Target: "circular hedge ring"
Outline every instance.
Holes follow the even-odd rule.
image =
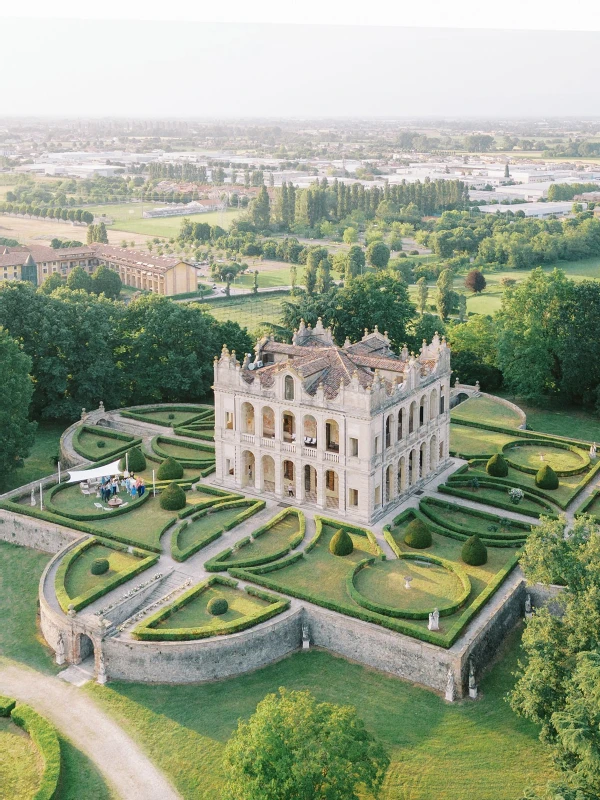
[[[108,559],[104,558],[97,558],[92,562],[91,569],[91,573],[94,575],[101,575],[107,572],[109,568],[109,563]]]
[[[574,446],[558,442],[548,442],[543,440],[527,439],[520,439],[508,443],[501,448],[505,459],[511,467],[525,473],[534,475],[546,464],[551,467],[557,476],[566,476],[578,474],[586,470],[590,465],[589,454]]]
[[[228,602],[225,598],[221,597],[214,597],[208,602],[207,609],[210,614],[214,616],[219,616],[224,614],[228,611],[229,607]]]
[[[411,553],[403,553],[398,560],[386,561],[379,561],[374,558],[367,558],[358,563],[346,579],[346,589],[351,598],[360,606],[378,614],[394,618],[417,619],[426,619],[436,606],[441,616],[451,615],[467,601],[471,593],[471,584],[468,574],[460,565],[437,556]],[[415,610],[405,609],[398,606],[389,606],[370,599],[357,588],[358,576],[366,567],[373,566],[377,569],[393,574],[400,569],[397,579],[401,581],[403,574],[403,568],[397,565],[403,561],[427,562],[454,574],[460,583],[460,590],[458,595],[445,606],[440,607],[439,598],[429,607],[422,610]],[[406,589],[406,593],[415,592],[415,588]]]

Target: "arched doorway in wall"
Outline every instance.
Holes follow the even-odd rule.
[[[433,420],[438,414],[439,409],[437,389],[433,389],[430,395],[429,403],[430,419]]]
[[[248,402],[243,402],[241,406],[242,433],[253,435],[255,434],[255,419],[254,406]]]
[[[423,395],[420,400],[419,409],[419,427],[424,425],[427,421],[427,400],[426,395]]]
[[[419,477],[419,451],[415,449],[411,451],[409,460],[410,466],[410,486],[414,485],[418,481]]]
[[[80,663],[89,657],[94,655],[94,644],[92,640],[88,635],[81,633],[76,638],[76,644],[74,656],[76,664]]]
[[[433,435],[430,441],[429,451],[430,457],[430,463],[429,465],[430,471],[434,471],[437,467],[438,463],[438,454],[437,439],[436,435]]]
[[[339,453],[339,425],[334,419],[328,419],[325,423],[325,428],[326,450],[330,452]]]
[[[256,470],[254,453],[247,450],[242,452],[242,486],[255,488]]]
[[[317,473],[315,468],[311,465],[306,464],[304,468],[304,497],[307,502],[316,504],[317,500]]]
[[[409,434],[414,432],[417,427],[417,406],[416,401],[413,401],[410,406],[409,415]]]
[[[397,484],[397,493],[400,494],[405,491],[407,484],[406,464],[406,460],[403,455],[398,461]]]
[[[266,492],[275,493],[275,463],[273,457],[267,455],[263,455],[261,460],[262,468],[262,487]]]
[[[394,478],[393,469],[392,465],[388,465],[385,472],[385,496],[384,500],[386,504],[391,501],[393,497],[393,492]]]
[[[292,443],[296,441],[296,429],[295,416],[292,412],[284,411],[282,417],[282,440],[288,443]]]
[[[338,475],[334,470],[328,469],[325,473],[325,499],[326,507],[332,509],[339,509],[339,480]]]
[[[317,423],[315,418],[311,415],[305,415],[303,421],[303,439],[302,444],[306,447],[316,447],[318,443],[317,436]]]
[[[423,442],[420,447],[419,452],[419,471],[422,478],[426,477],[428,473],[427,458],[427,443]]]
[[[262,438],[275,438],[275,416],[272,408],[265,406],[262,410]]]
[[[405,434],[406,430],[406,419],[405,421],[406,414],[405,409],[400,409],[398,413],[397,424],[397,441],[401,440]]]
[[[284,496],[294,497],[296,493],[295,474],[295,466],[293,461],[287,459],[282,462],[282,483]]]

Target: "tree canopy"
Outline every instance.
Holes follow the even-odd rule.
[[[0,327],[0,485],[20,464],[22,459],[26,457],[33,442],[36,424],[29,421],[29,409],[33,391],[33,383],[29,374],[32,362],[5,330]]]

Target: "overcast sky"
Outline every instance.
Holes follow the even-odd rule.
[[[147,21],[3,19],[0,55],[3,76],[0,115],[229,117],[510,116],[600,116],[600,96],[596,66],[600,43],[600,32],[508,31],[422,28]]]

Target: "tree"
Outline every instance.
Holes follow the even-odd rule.
[[[377,240],[370,243],[365,254],[370,265],[376,269],[381,270],[387,267],[390,257],[390,249],[384,242]]]
[[[510,175],[509,165],[510,164],[506,163],[504,171],[504,177],[509,179]]]
[[[224,793],[226,800],[325,800],[357,800],[359,790],[376,794],[381,786],[390,761],[381,746],[365,728],[353,707],[318,702],[308,691],[291,691],[281,688],[278,695],[269,693],[258,705],[256,711],[248,721],[240,721],[225,750],[224,763],[228,779]]]
[[[91,291],[99,295],[103,294],[108,298],[114,300],[118,299],[122,288],[122,282],[120,277],[116,271],[109,268],[104,265],[100,265],[94,272],[91,278],[92,287]]]
[[[39,291],[45,294],[50,294],[56,290],[64,285],[61,275],[58,273],[53,273],[48,276],[39,288]]]
[[[296,264],[291,264],[290,269],[290,275],[291,293],[292,297],[295,294],[297,282],[297,268]]]
[[[105,223],[101,221],[96,227],[95,233],[96,239],[94,240],[100,243],[108,244],[108,238]]]
[[[460,293],[458,298],[459,302],[458,309],[459,320],[462,324],[466,321],[467,317],[467,299],[464,294]]]
[[[427,280],[425,277],[421,277],[416,281],[417,289],[417,307],[421,315],[423,315],[427,309],[427,306],[429,291]]]
[[[440,274],[437,281],[437,287],[438,291],[436,301],[437,310],[442,320],[446,321],[450,314],[457,298],[453,288],[454,275],[450,269],[444,269]]]
[[[253,223],[259,231],[268,230],[270,223],[270,200],[266,187],[262,185],[257,196],[250,205],[250,215]]]
[[[324,258],[319,263],[317,272],[316,289],[318,293],[327,293],[333,284],[330,268],[330,262],[329,258]]]
[[[366,261],[364,249],[358,245],[354,245],[348,250],[346,261],[345,280],[350,280],[355,277],[363,274]]]
[[[4,328],[0,328],[0,487],[27,455],[34,439],[36,424],[29,421],[29,409],[34,389],[30,373],[32,362]]]
[[[68,275],[66,283],[67,287],[72,290],[82,290],[86,292],[91,292],[93,283],[92,278],[87,271],[82,268],[84,267],[76,266]]]
[[[258,270],[254,270],[253,287],[253,293],[256,294],[258,293],[258,277],[259,273]]]
[[[343,239],[344,243],[349,244],[355,244],[358,240],[358,233],[355,227],[349,227],[344,230]]]
[[[486,279],[480,270],[476,269],[470,270],[465,279],[465,287],[469,289],[474,293],[481,293],[486,287]]]

